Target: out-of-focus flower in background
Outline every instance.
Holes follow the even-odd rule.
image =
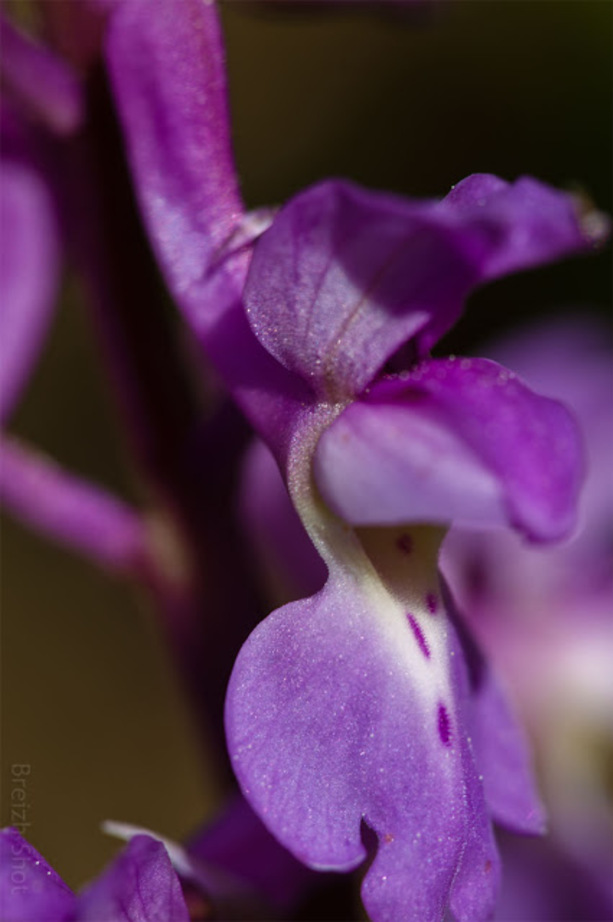
[[[0,23],[2,50],[1,66],[4,85],[0,115],[1,164],[0,179],[0,211],[2,242],[0,269],[1,323],[0,404],[2,426],[6,423],[19,399],[43,344],[58,293],[60,262],[60,229],[44,143],[47,135],[75,131],[82,117],[82,96],[78,80],[65,63],[45,49],[38,47],[2,17]]]
[[[77,134],[85,120],[86,99],[81,79],[67,62],[14,27],[4,17],[0,20],[2,49],[2,74],[5,86],[0,113],[1,152],[0,189],[0,421],[3,430],[1,438],[0,495],[4,507],[45,535],[87,555],[108,568],[129,571],[139,566],[144,556],[144,529],[128,506],[99,487],[70,474],[41,453],[16,440],[6,432],[44,346],[58,300],[66,230],[62,207],[65,203],[65,178],[58,166],[62,141]]]
[[[610,762],[613,745],[613,473],[613,363],[609,329],[585,311],[508,333],[508,337],[484,351],[507,363],[540,392],[564,401],[575,413],[585,439],[587,476],[581,500],[579,524],[572,538],[554,548],[529,548],[510,533],[452,529],[443,547],[442,567],[475,633],[508,688],[532,740],[548,815],[548,836],[542,843],[505,840],[503,850],[506,865],[499,919],[603,919],[613,917],[611,870],[613,863],[613,799],[610,784]]]
[[[115,922],[188,922],[189,918],[178,877],[172,867],[166,848],[154,838],[144,835],[135,836],[103,874],[78,894],[73,893],[39,853],[14,829],[0,830],[0,896],[3,918],[12,922],[95,922],[100,919]]]

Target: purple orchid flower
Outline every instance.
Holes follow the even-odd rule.
[[[437,579],[437,556],[443,530],[420,523],[444,525],[453,520],[512,524],[534,541],[552,540],[570,530],[582,463],[572,422],[562,406],[535,395],[508,371],[485,360],[417,360],[404,373],[382,376],[378,370],[409,340],[415,357],[423,354],[460,308],[456,298],[477,280],[536,256],[521,234],[521,252],[513,251],[517,231],[500,231],[511,215],[528,229],[536,212],[540,224],[551,193],[528,181],[511,188],[488,177],[472,177],[442,203],[409,205],[339,184],[317,187],[291,201],[256,245],[245,290],[246,309],[257,335],[284,365],[307,379],[319,397],[298,422],[285,464],[288,487],[306,529],[329,569],[328,582],[319,594],[276,611],[254,632],[239,656],[228,692],[227,733],[235,771],[247,797],[287,847],[313,867],[347,870],[366,858],[361,821],[377,834],[379,848],[361,890],[372,919],[440,918],[448,905],[457,919],[486,918],[493,907],[498,862],[489,817],[524,832],[540,831],[543,821],[519,735],[491,676],[458,627],[452,601]],[[517,206],[524,199],[533,203],[543,193],[535,213]],[[489,220],[497,224],[495,257],[486,242],[494,238]],[[543,226],[526,232],[541,240]]]
[[[486,351],[495,358],[520,369],[525,378],[550,396],[563,397],[582,424],[589,471],[580,504],[580,527],[571,540],[554,547],[528,546],[513,531],[452,528],[443,544],[442,569],[484,650],[510,689],[538,754],[548,813],[548,835],[542,839],[497,835],[504,872],[495,914],[496,920],[546,922],[583,918],[598,922],[612,915],[610,868],[613,851],[605,763],[611,735],[610,716],[613,702],[610,663],[613,654],[611,561],[609,543],[613,496],[610,475],[613,450],[611,420],[612,374],[606,329],[582,317],[570,317],[516,333]],[[279,604],[318,592],[325,580],[323,564],[309,540],[291,503],[274,458],[262,443],[254,443],[246,458],[240,504],[254,553],[259,556],[267,595]]]
[[[321,183],[290,201],[250,251],[252,223],[242,208],[230,156],[220,33],[214,7],[186,1],[175,7],[126,1],[112,19],[108,45],[109,66],[145,220],[175,299],[236,400],[277,458],[297,510],[330,575],[322,592],[279,609],[257,628],[240,653],[229,688],[226,718],[230,754],[244,794],[279,840],[310,867],[343,871],[357,867],[367,856],[364,827],[375,833],[379,848],[361,888],[366,908],[376,921],[440,919],[449,907],[456,920],[484,920],[493,909],[499,869],[490,818],[527,833],[540,831],[543,821],[520,735],[484,662],[459,625],[451,597],[437,580],[437,555],[444,527],[452,520],[511,525],[536,542],[560,539],[572,528],[582,465],[574,423],[559,403],[536,395],[511,373],[487,360],[431,360],[428,351],[459,316],[466,296],[479,283],[590,247],[596,241],[570,198],[528,178],[511,185],[490,176],[471,176],[440,202],[409,202],[339,182]],[[401,373],[385,376],[386,363]]]

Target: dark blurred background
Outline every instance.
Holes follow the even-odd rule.
[[[611,212],[612,116],[611,28],[613,6],[606,0],[522,0],[434,3],[412,8],[408,15],[381,2],[379,15],[352,10],[349,2],[334,10],[280,2],[252,2],[223,2],[236,154],[248,205],[276,204],[306,185],[331,174],[408,195],[441,195],[470,172],[491,171],[509,179],[525,173],[586,194],[603,210]],[[144,601],[81,560],[41,540],[5,517],[2,523],[3,788],[8,788],[11,764],[29,764],[27,811],[30,838],[73,887],[94,874],[116,847],[97,828],[108,817],[145,825],[179,839],[214,811],[218,781],[200,757],[166,653]],[[131,497],[137,493],[123,450],[89,322],[74,285],[67,283],[48,345],[11,428],[76,471]],[[604,253],[497,283],[473,297],[469,313],[444,345],[449,351],[476,350],[480,339],[534,316],[556,312],[564,306],[610,311],[610,249]],[[11,820],[3,797],[3,824]]]

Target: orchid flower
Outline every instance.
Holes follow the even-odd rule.
[[[461,626],[452,600],[437,576],[437,555],[445,527],[452,521],[509,524],[534,542],[560,539],[571,530],[583,465],[573,420],[559,403],[538,396],[506,369],[486,360],[430,359],[429,350],[459,316],[469,291],[490,279],[592,247],[602,230],[582,221],[572,199],[528,178],[511,185],[491,176],[472,176],[441,201],[407,201],[337,181],[319,184],[289,201],[265,231],[242,207],[232,166],[224,93],[223,52],[214,7],[186,0],[176,7],[127,1],[116,11],[109,33],[108,60],[134,177],[151,237],[178,305],[239,405],[274,452],[296,509],[328,570],[328,581],[318,594],[275,611],[252,634],[238,657],[227,697],[226,724],[230,756],[244,794],[282,844],[313,868],[344,871],[357,867],[367,856],[365,828],[375,834],[379,848],[361,887],[366,910],[376,922],[441,919],[448,908],[457,920],[484,920],[493,909],[499,865],[490,825],[493,817],[524,833],[541,831],[544,817],[532,786],[523,740],[484,662]]]
[[[609,665],[613,649],[611,564],[609,542],[612,507],[611,480],[611,367],[605,328],[583,317],[570,317],[517,332],[487,349],[488,354],[519,370],[540,391],[565,400],[582,425],[589,469],[580,504],[579,527],[570,540],[555,546],[528,546],[511,530],[471,530],[454,526],[443,543],[442,569],[484,650],[512,693],[537,753],[548,813],[548,835],[540,839],[498,834],[504,873],[495,913],[496,920],[554,922],[563,918],[601,920],[611,915],[610,864],[613,851],[610,798],[606,783],[606,760],[611,732],[610,719],[613,690]],[[326,580],[322,562],[309,542],[288,496],[273,457],[262,443],[254,443],[246,458],[239,507],[264,578],[263,586],[278,604],[317,592]]]
[[[367,857],[361,822],[376,833],[379,848],[361,889],[366,908],[373,919],[440,919],[448,906],[457,919],[486,919],[492,908],[497,878],[497,858],[490,827],[490,817],[523,832],[539,832],[543,821],[519,735],[490,674],[459,629],[453,601],[437,579],[437,557],[444,526],[452,520],[512,525],[535,541],[561,538],[571,527],[582,462],[572,421],[560,404],[538,397],[508,371],[486,360],[418,359],[398,374],[381,375],[380,368],[408,341],[413,356],[422,356],[456,308],[452,301],[475,282],[474,253],[478,253],[477,279],[515,260],[515,226],[501,247],[509,207],[526,228],[535,213],[516,206],[525,194],[542,221],[549,192],[528,181],[510,188],[487,177],[472,177],[441,203],[412,205],[371,196],[350,186],[319,186],[290,201],[256,245],[245,290],[245,307],[258,337],[285,366],[301,374],[318,396],[298,420],[285,462],[286,482],[301,520],[328,567],[328,581],[319,594],[276,611],[255,631],[239,655],[228,693],[226,725],[234,769],[246,795],[279,839],[307,864],[323,869],[349,870]],[[498,224],[493,258],[481,234],[489,221]],[[460,252],[449,254],[449,233]]]

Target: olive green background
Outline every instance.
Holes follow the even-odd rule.
[[[527,172],[558,185],[581,188],[606,210],[611,210],[611,6],[610,2],[497,2],[455,2],[425,5],[421,15],[369,15],[348,10],[316,14],[291,4],[223,3],[237,160],[248,205],[277,204],[308,183],[329,175],[346,176],[369,185],[414,195],[439,195],[470,172],[491,171],[508,178]],[[96,871],[116,847],[97,828],[106,817],[144,824],[172,837],[182,837],[214,810],[219,788],[183,709],[179,689],[146,602],[84,561],[51,545],[4,517],[2,528],[2,743],[3,823],[10,822],[11,764],[28,764],[27,815],[30,838],[72,886],[79,885]],[[79,473],[106,484],[129,497],[137,492],[121,441],[88,318],[74,286],[68,283],[44,354],[11,427]],[[498,283],[474,298],[471,311],[447,344],[454,352],[518,320],[558,309],[559,304],[606,306],[610,299],[610,258],[607,253]]]

